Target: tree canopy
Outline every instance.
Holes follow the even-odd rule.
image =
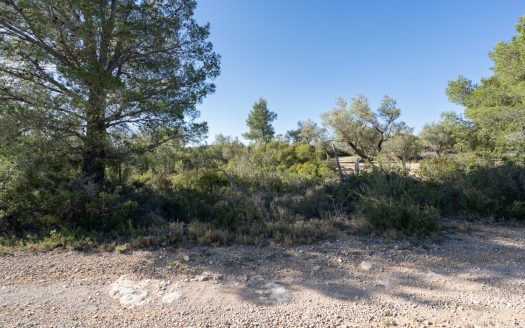
[[[408,175],[408,169],[406,165],[409,160],[418,155],[421,149],[419,141],[417,137],[413,135],[411,129],[398,133],[391,138],[386,141],[384,147],[384,151],[390,156],[400,161],[402,165],[404,175]]]
[[[372,161],[375,156],[382,150],[383,144],[395,134],[407,128],[405,123],[398,120],[400,116],[401,112],[398,107],[395,99],[385,95],[378,109],[374,111],[370,108],[367,98],[363,95],[359,95],[353,98],[350,105],[345,99],[339,97],[336,107],[332,110],[323,114],[323,119],[326,125],[330,127],[333,131],[337,140],[343,144],[347,145],[355,154],[368,161]]]
[[[523,153],[525,143],[525,16],[522,16],[516,25],[517,34],[508,42],[499,42],[489,56],[494,63],[492,76],[482,79],[478,85],[462,76],[448,83],[447,94],[450,100],[465,107],[465,116],[473,125],[473,130],[478,141],[475,145],[475,150],[486,150],[501,153]]]
[[[244,137],[257,143],[267,143],[272,140],[275,134],[274,128],[271,123],[277,118],[277,114],[273,112],[268,109],[266,99],[260,98],[253,106],[252,110],[249,115],[246,121],[249,131],[243,135]]]
[[[141,135],[146,142],[140,143],[141,150],[148,150],[169,140],[195,137],[208,131],[205,123],[196,123],[198,112],[195,106],[208,94],[214,91],[214,85],[209,81],[219,74],[219,57],[208,40],[209,25],[200,26],[192,16],[197,3],[193,0],[163,0],[153,1],[117,0],[85,1],[81,0],[61,1],[57,0],[47,1],[1,0],[0,5],[0,125],[4,140],[16,141],[21,135],[40,134],[51,142],[68,139],[69,151],[77,153],[81,159],[83,176],[100,189],[104,186],[104,173],[114,137]],[[7,140],[4,129],[7,125],[11,128]]]
[[[439,155],[449,153],[453,151],[456,141],[453,135],[450,130],[444,122],[438,122],[436,123],[425,124],[425,125],[419,134],[421,140],[422,146],[429,150],[436,152]]]
[[[326,129],[318,126],[319,125],[310,119],[302,121],[298,121],[297,125],[297,129],[287,131],[286,137],[290,142],[295,143],[302,142],[313,145],[317,145],[321,143],[327,139],[327,133]]]

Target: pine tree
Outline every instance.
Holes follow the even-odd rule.
[[[261,98],[253,105],[253,108],[248,117],[246,122],[249,129],[249,131],[242,136],[257,143],[262,144],[267,143],[273,139],[275,132],[273,126],[270,124],[277,118],[277,114],[271,111],[267,107],[267,103],[265,99]]]
[[[201,134],[207,131],[205,123],[195,123],[198,113],[195,106],[209,93],[214,91],[214,85],[209,81],[219,74],[219,58],[208,41],[209,27],[199,25],[192,16],[197,3],[193,0],[160,0],[156,1],[118,0],[87,1],[83,0],[36,0],[32,1],[12,0],[0,0],[0,127],[4,125],[16,126],[20,134],[41,133],[53,143],[53,135],[69,142],[71,151],[80,153],[82,176],[99,190],[104,187],[106,165],[110,155],[112,136],[117,133],[130,136],[138,134],[148,137],[143,149],[151,149],[167,141]]]

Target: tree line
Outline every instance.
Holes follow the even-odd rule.
[[[249,237],[290,239],[317,236],[316,231],[333,232],[353,218],[364,217],[371,224],[384,230],[399,227],[407,234],[431,233],[439,216],[472,211],[481,215],[522,219],[524,215],[523,160],[525,137],[524,85],[525,77],[525,16],[516,25],[516,35],[508,42],[499,42],[489,56],[494,61],[493,75],[476,83],[462,76],[450,82],[445,90],[450,100],[465,107],[464,114],[443,113],[440,121],[425,125],[418,136],[401,118],[401,111],[394,98],[385,95],[378,108],[372,109],[365,95],[338,99],[334,108],[322,114],[322,125],[306,119],[282,136],[276,136],[272,123],[277,117],[262,97],[256,102],[246,120],[248,146],[233,138],[220,135],[212,145],[199,144],[207,134],[207,124],[198,120],[197,104],[216,89],[213,80],[220,74],[220,57],[209,40],[209,25],[199,25],[194,19],[195,0],[28,1],[4,0],[0,2],[0,236],[48,235],[49,231],[124,231],[128,234],[173,224],[191,224],[194,230],[175,225],[172,232],[212,240],[227,240],[234,230],[238,240]],[[333,147],[373,164],[391,158],[401,162],[403,175],[380,167],[369,175],[339,182],[332,160]],[[406,162],[417,158],[426,152],[435,155],[422,163],[421,178],[407,177]],[[499,190],[499,196],[492,196],[488,181]]]

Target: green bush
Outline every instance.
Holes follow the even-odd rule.
[[[484,216],[491,216],[500,219],[510,219],[525,220],[525,169],[517,165],[508,163],[491,167],[477,167],[468,172],[462,179],[456,182],[464,193],[467,200],[467,206],[469,210],[474,211]]]
[[[50,231],[62,231],[66,229],[76,229],[108,231],[116,229],[131,218],[137,206],[136,202],[124,198],[119,188],[102,192],[93,196],[89,191],[89,186],[83,184],[81,180],[74,180],[65,169],[58,169],[48,163],[39,163],[35,162],[34,165],[22,166],[3,163],[0,167],[0,229],[0,233],[7,234],[13,233],[20,236],[32,234],[47,236]]]
[[[361,188],[361,192],[367,195],[379,196],[384,195],[394,198],[404,199],[408,199],[415,204],[422,206],[431,206],[437,209],[444,214],[453,214],[457,213],[463,209],[465,200],[463,195],[457,190],[449,186],[432,181],[421,180],[417,178],[409,176],[404,176],[400,173],[380,171],[376,171],[365,175],[361,178],[366,188]]]
[[[417,236],[433,234],[438,230],[437,220],[439,216],[439,212],[434,206],[423,206],[416,204],[410,199],[403,199],[401,196],[396,198],[385,196],[374,197],[370,196],[362,196],[359,201],[357,210],[359,215],[363,218],[375,229],[380,232],[395,231],[399,231],[407,235]]]
[[[79,177],[74,157],[65,160],[52,155],[27,152],[17,156],[0,157],[0,238],[9,241],[21,237],[33,242],[40,240],[50,245],[70,243],[72,238],[82,238],[83,234],[99,240],[134,238],[132,245],[150,245],[188,241],[206,244],[227,244],[233,241],[261,245],[269,239],[289,244],[315,241],[349,227],[347,220],[352,217],[361,218],[377,231],[388,233],[394,231],[413,236],[429,235],[439,230],[439,215],[475,214],[497,218],[511,218],[521,220],[525,219],[525,173],[522,165],[505,163],[496,165],[476,156],[437,157],[421,161],[421,177],[403,176],[400,172],[377,170],[357,176],[352,175],[340,183],[333,162],[327,162],[319,149],[304,143],[291,145],[278,141],[256,146],[247,146],[226,140],[223,145],[216,145],[184,148],[175,144],[167,144],[152,152],[120,162],[115,160],[108,168],[106,186],[103,192],[94,195]],[[168,228],[176,223],[178,231]],[[156,238],[144,238],[149,234]]]
[[[425,159],[420,162],[420,174],[423,180],[435,182],[440,183],[447,183],[455,180],[461,178],[464,167],[460,162],[451,157],[443,156],[438,157]]]
[[[366,221],[375,229],[382,232],[393,230],[399,231],[407,235],[413,235],[417,236],[430,234],[438,230],[437,220],[439,216],[439,210],[433,203],[439,203],[441,195],[435,193],[429,186],[414,179],[397,174],[380,171],[376,171],[361,177],[362,185],[359,189],[360,195],[355,209],[358,215]],[[422,194],[428,196],[422,198]]]
[[[517,163],[495,163],[472,156],[464,156],[460,158],[440,157],[432,159],[428,159],[421,162],[421,174],[424,180],[436,186],[436,190],[440,191],[445,195],[455,195],[442,204],[438,207],[443,209],[446,204],[455,204],[446,212],[450,213],[465,212],[477,213],[482,216],[488,216],[500,219],[512,219],[525,220],[525,170],[523,166]],[[428,195],[422,194],[424,198],[429,199]]]

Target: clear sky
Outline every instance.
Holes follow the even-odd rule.
[[[333,108],[337,96],[349,98],[361,93],[368,97],[372,107],[376,108],[384,94],[395,97],[402,112],[402,119],[418,131],[425,122],[438,120],[441,112],[462,109],[448,102],[444,92],[447,81],[461,74],[475,81],[490,74],[491,62],[488,55],[498,41],[508,41],[515,34],[514,26],[520,16],[525,14],[525,2],[516,0],[444,0],[434,1],[412,0],[198,0],[196,15],[198,22],[211,24],[211,39],[217,52],[222,56],[221,75],[216,81],[216,94],[209,95],[199,107],[202,119],[208,122],[210,130],[209,139],[213,140],[216,134],[239,136],[247,130],[245,121],[253,103],[261,97],[267,99],[269,109],[277,113],[278,117],[274,124],[276,133],[283,133],[295,127],[298,120],[311,119],[320,123],[320,114]]]

